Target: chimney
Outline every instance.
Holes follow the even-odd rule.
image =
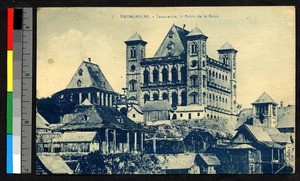
[[[91,64],[91,58],[89,56],[88,60]]]
[[[280,107],[283,108],[284,106],[284,102],[282,101],[280,101]]]

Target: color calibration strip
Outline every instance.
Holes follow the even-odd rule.
[[[7,29],[7,173],[12,174],[31,173],[31,155],[32,111],[32,8],[26,8],[20,9],[8,8]]]
[[[12,8],[8,8],[7,13],[7,156],[6,160],[7,166],[7,173],[11,174],[12,172],[13,174],[13,36],[14,16],[14,9]]]

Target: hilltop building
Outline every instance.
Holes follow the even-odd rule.
[[[183,28],[173,25],[168,32],[154,56],[150,58],[145,58],[147,42],[143,40],[139,34],[135,33],[125,42],[126,46],[126,85],[128,89],[127,96],[130,102],[142,108],[147,101],[167,100],[175,111],[174,119],[181,118],[178,116],[182,115],[182,120],[185,116],[188,119],[200,119],[204,117],[215,118],[225,118],[231,120],[235,120],[237,115],[237,95],[236,91],[237,87],[236,72],[236,57],[237,51],[232,45],[227,42],[217,50],[220,57],[216,60],[207,55],[207,41],[208,37],[197,27],[189,31]],[[176,114],[176,110],[181,112]]]

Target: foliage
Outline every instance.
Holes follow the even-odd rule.
[[[36,105],[39,112],[50,124],[55,123],[59,123],[60,119],[60,116],[71,112],[75,107],[76,106],[75,101],[72,101],[72,98],[68,95],[61,96],[57,95],[53,95],[52,97],[49,97],[37,99]]]
[[[78,174],[161,174],[163,173],[158,165],[158,160],[155,155],[141,154],[126,153],[112,154],[103,154],[99,151],[93,152],[81,158],[80,162],[80,169],[78,170]]]

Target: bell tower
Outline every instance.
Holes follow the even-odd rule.
[[[143,58],[145,58],[146,53],[145,51],[145,47],[147,43],[146,41],[142,40],[141,36],[137,33],[134,33],[126,42],[125,40],[126,48],[126,84],[127,90],[126,95],[128,100],[129,98],[129,102],[134,103],[140,105],[141,97],[140,98],[141,92],[140,86],[141,80],[141,68],[140,63]]]
[[[219,62],[220,62],[230,69],[228,75],[230,83],[229,82],[230,94],[229,98],[230,110],[230,114],[234,116],[238,115],[237,114],[237,99],[236,101],[237,95],[237,89],[236,70],[236,55],[238,51],[235,49],[234,49],[232,45],[227,42],[219,49],[218,48],[219,58]]]
[[[206,91],[207,87],[206,68],[206,41],[208,37],[204,35],[202,31],[197,27],[196,27],[186,36],[187,38],[187,51],[186,49],[187,55],[187,96],[188,98],[187,105],[193,105],[193,104],[206,106],[207,102],[206,97],[207,92]]]

